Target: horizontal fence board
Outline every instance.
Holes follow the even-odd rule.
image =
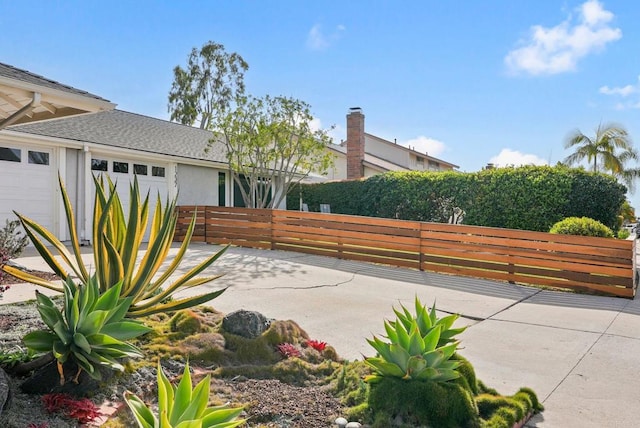
[[[178,215],[176,230],[176,240],[184,239],[192,218],[196,214],[196,223],[192,240],[218,244],[229,244],[264,249],[278,249],[438,272],[524,284],[576,289],[627,297],[635,296],[635,241],[563,235],[553,235],[548,233],[465,225],[456,225],[323,213],[207,206],[181,206],[176,208]]]

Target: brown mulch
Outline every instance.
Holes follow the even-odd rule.
[[[0,286],[4,286],[22,283],[25,282],[9,274],[0,271]],[[32,274],[48,281],[52,281],[60,279],[57,275],[49,272],[37,271],[28,271]]]
[[[252,379],[244,380],[224,380],[225,385],[231,390],[231,394],[236,400],[250,404],[246,409],[249,426],[272,427],[304,428],[309,427],[330,427],[335,419],[342,414],[343,407],[338,400],[330,394],[322,386],[307,386],[303,387],[286,384],[274,379],[256,380]]]

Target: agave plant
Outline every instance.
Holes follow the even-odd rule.
[[[431,330],[437,326],[441,326],[440,338],[438,344],[440,346],[452,342],[454,337],[464,331],[467,327],[451,328],[455,322],[459,317],[458,313],[450,315],[438,319],[436,312],[436,304],[434,303],[430,311],[420,301],[416,295],[414,304],[416,315],[412,315],[406,307],[401,304],[402,312],[394,308],[393,309],[398,321],[402,323],[406,331],[410,330],[414,322],[417,324],[421,337],[427,335]],[[393,329],[396,329],[395,322],[388,322]]]
[[[141,399],[129,391],[125,392],[125,399],[135,418],[140,428],[232,428],[242,424],[246,421],[235,419],[242,413],[243,408],[232,408],[225,406],[207,407],[210,389],[210,374],[205,377],[192,391],[192,383],[188,363],[186,364],[182,378],[178,386],[173,386],[166,377],[158,361],[157,377],[158,387],[158,416],[157,418]]]
[[[365,378],[366,382],[375,383],[386,377],[395,377],[407,380],[427,380],[444,382],[458,378],[460,375],[457,370],[461,362],[451,359],[460,343],[451,338],[461,330],[450,328],[457,316],[451,320],[451,316],[438,320],[435,315],[435,304],[430,314],[416,296],[416,315],[414,316],[402,305],[403,312],[394,309],[398,319],[394,322],[385,321],[384,325],[389,342],[384,341],[375,336],[367,341],[377,352],[378,356],[365,359],[365,363],[374,369],[375,373]],[[443,338],[443,332],[447,333]]]
[[[94,204],[93,229],[93,243],[94,269],[101,294],[121,282],[121,297],[133,297],[128,317],[140,317],[160,312],[180,310],[201,304],[218,297],[225,289],[196,296],[168,301],[179,289],[197,286],[213,280],[220,276],[195,277],[218,259],[225,251],[226,247],[197,265],[164,288],[170,277],[178,268],[187,250],[195,225],[195,215],[190,223],[184,241],[167,269],[161,275],[158,270],[168,257],[177,224],[176,200],[162,204],[158,195],[151,224],[148,244],[141,261],[137,264],[136,259],[142,247],[149,218],[149,193],[141,203],[137,178],[130,186],[130,207],[128,217],[126,217],[114,183],[107,176],[107,186],[102,178],[94,178],[96,192]],[[59,176],[59,183],[67,220],[73,254],[48,230],[31,219],[16,213],[33,245],[53,271],[65,281],[71,276],[76,276],[81,283],[86,284],[92,278],[82,259],[73,210],[63,182]],[[44,280],[14,267],[5,265],[1,269],[21,279],[60,292],[64,291],[57,283]],[[54,256],[52,249],[58,253],[62,261],[58,261]],[[45,242],[49,243],[53,248],[48,247]]]
[[[124,367],[116,359],[126,357],[142,357],[142,352],[127,341],[151,330],[137,321],[124,318],[132,302],[132,297],[120,299],[122,283],[118,283],[101,295],[96,279],[92,278],[84,285],[78,286],[69,278],[63,285],[64,299],[62,312],[57,308],[50,298],[40,292],[36,293],[38,312],[49,329],[31,332],[24,336],[23,341],[28,348],[36,352],[52,352],[56,360],[61,384],[65,382],[63,364],[70,358],[76,363],[79,369],[74,379],[76,383],[83,368],[94,379],[100,379],[100,371],[96,369],[96,365],[123,371]]]

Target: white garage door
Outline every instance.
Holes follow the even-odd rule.
[[[56,178],[54,172],[54,154],[52,149],[41,148],[0,142],[0,228],[5,227],[5,219],[16,220],[13,210],[34,220],[50,230],[54,230],[54,200],[56,193]]]
[[[158,193],[164,205],[168,194],[168,165],[163,163],[121,159],[104,157],[96,154],[92,158],[91,169],[94,174],[107,173],[114,182],[122,203],[126,215],[128,215],[128,210],[130,205],[129,190],[130,183],[137,177],[141,196],[141,200],[145,197],[148,191],[150,196],[150,214],[152,217]],[[93,204],[95,193],[94,189],[90,203]]]

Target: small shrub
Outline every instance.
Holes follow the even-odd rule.
[[[20,222],[19,220],[15,220],[11,221],[7,220],[4,228],[0,229],[0,251],[4,251],[9,260],[21,255],[22,252],[27,245],[29,241],[28,237],[19,230]]]
[[[554,224],[550,229],[550,233],[555,234],[575,235],[597,237],[613,238],[613,233],[611,229],[598,221],[587,217],[568,217]]]
[[[630,235],[631,234],[629,230],[625,229],[620,229],[617,233],[617,238],[622,240],[626,240]]]

